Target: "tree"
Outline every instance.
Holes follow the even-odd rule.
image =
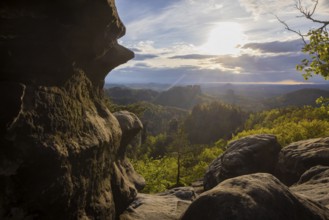
[[[319,4],[319,0],[311,0],[312,4],[312,7],[307,7],[303,4],[303,0],[295,0],[295,5],[296,9],[300,12],[301,16],[318,25],[318,27],[310,30],[305,35],[300,31],[295,30],[290,28],[289,25],[278,17],[277,18],[286,28],[287,30],[295,33],[299,35],[302,39],[304,43],[304,47],[302,48],[302,52],[309,55],[309,59],[303,59],[296,67],[297,70],[302,72],[304,77],[306,80],[314,75],[319,75],[323,77],[327,80],[329,79],[329,39],[327,27],[329,24],[329,20],[322,20],[315,18],[315,14]]]

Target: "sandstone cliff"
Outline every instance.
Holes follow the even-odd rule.
[[[102,93],[103,80],[109,71],[132,58],[134,53],[116,43],[117,39],[124,35],[125,29],[118,16],[113,0],[60,0],[56,1],[44,0],[1,0],[0,5],[0,63],[0,93],[2,104],[0,110],[0,219],[115,219],[118,215],[135,197],[137,193],[136,186],[142,188],[144,179],[137,175],[123,154],[126,142],[121,137],[129,137],[142,127],[135,118],[133,123],[141,126],[131,128],[123,126],[107,108]]]

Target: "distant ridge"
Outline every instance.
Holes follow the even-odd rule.
[[[312,88],[304,88],[306,89],[301,89],[296,91],[290,92],[286,94],[276,97],[268,99],[263,103],[270,108],[284,107],[293,106],[301,106],[308,105],[315,106],[316,104],[315,102],[317,98],[321,97],[321,96],[325,97],[329,97],[329,91],[327,90],[318,89]]]

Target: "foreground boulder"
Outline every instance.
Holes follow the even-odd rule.
[[[136,195],[136,178],[130,178],[134,170],[125,162],[121,144],[126,142],[121,135],[127,131],[121,127],[118,121],[108,109],[102,91],[105,76],[114,68],[132,58],[133,53],[116,42],[125,33],[125,29],[118,16],[113,0],[57,0],[35,0],[31,1],[11,0],[1,0],[0,5],[0,57],[1,61],[0,68],[0,97],[3,101],[0,114],[0,219],[116,219],[121,209],[132,201]]]
[[[303,174],[297,184],[290,187],[291,190],[296,193],[302,195],[320,203],[328,208],[329,208],[329,166],[315,166],[310,169]]]
[[[196,195],[192,188],[181,188],[173,189],[160,194],[153,195],[143,194],[139,194],[135,200],[128,208],[120,217],[120,220],[178,220],[188,207],[195,198]]]
[[[298,182],[303,173],[314,166],[321,165],[325,166],[329,166],[329,137],[325,138],[321,138],[306,140],[295,142],[283,148],[280,153],[278,163],[276,169],[276,176],[284,183],[289,186],[293,184]]]
[[[280,181],[270,174],[258,173],[238,177],[226,180],[214,188],[200,195],[189,207],[181,218],[181,220],[198,220],[202,219],[213,220],[224,220],[228,219],[233,220],[284,220],[329,220],[329,210],[325,207],[316,202],[310,200],[299,196],[293,193],[284,185]]]
[[[207,172],[204,178],[204,187],[206,191],[214,187],[219,183],[229,178],[240,176],[245,174],[249,174],[258,172],[262,172],[273,173],[277,162],[277,158],[280,151],[281,147],[277,141],[275,136],[271,135],[267,135],[256,135],[245,137],[230,143],[227,147],[227,149],[224,154],[223,154],[211,163]]]

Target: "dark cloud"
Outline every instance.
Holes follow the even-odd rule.
[[[143,61],[141,60],[146,60],[151,59],[159,57],[158,56],[154,54],[140,54],[136,53],[135,56],[134,60]]]
[[[246,44],[241,48],[246,49],[258,50],[265,53],[281,53],[292,52],[296,52],[300,51],[303,46],[303,44],[302,40],[298,39],[299,40],[287,41],[278,41],[262,43],[250,43]]]
[[[188,55],[183,55],[173,56],[169,58],[172,59],[206,59],[218,57],[215,55],[210,55],[194,54],[190,54]]]
[[[212,60],[213,63],[220,63],[223,67],[231,69],[237,68],[241,68],[243,72],[252,73],[256,73],[260,72],[264,73],[269,72],[281,72],[294,71],[296,64],[300,63],[301,59],[307,58],[302,54],[285,55],[271,56],[257,56],[245,54],[239,57],[233,57],[228,55],[224,56],[220,56]]]

